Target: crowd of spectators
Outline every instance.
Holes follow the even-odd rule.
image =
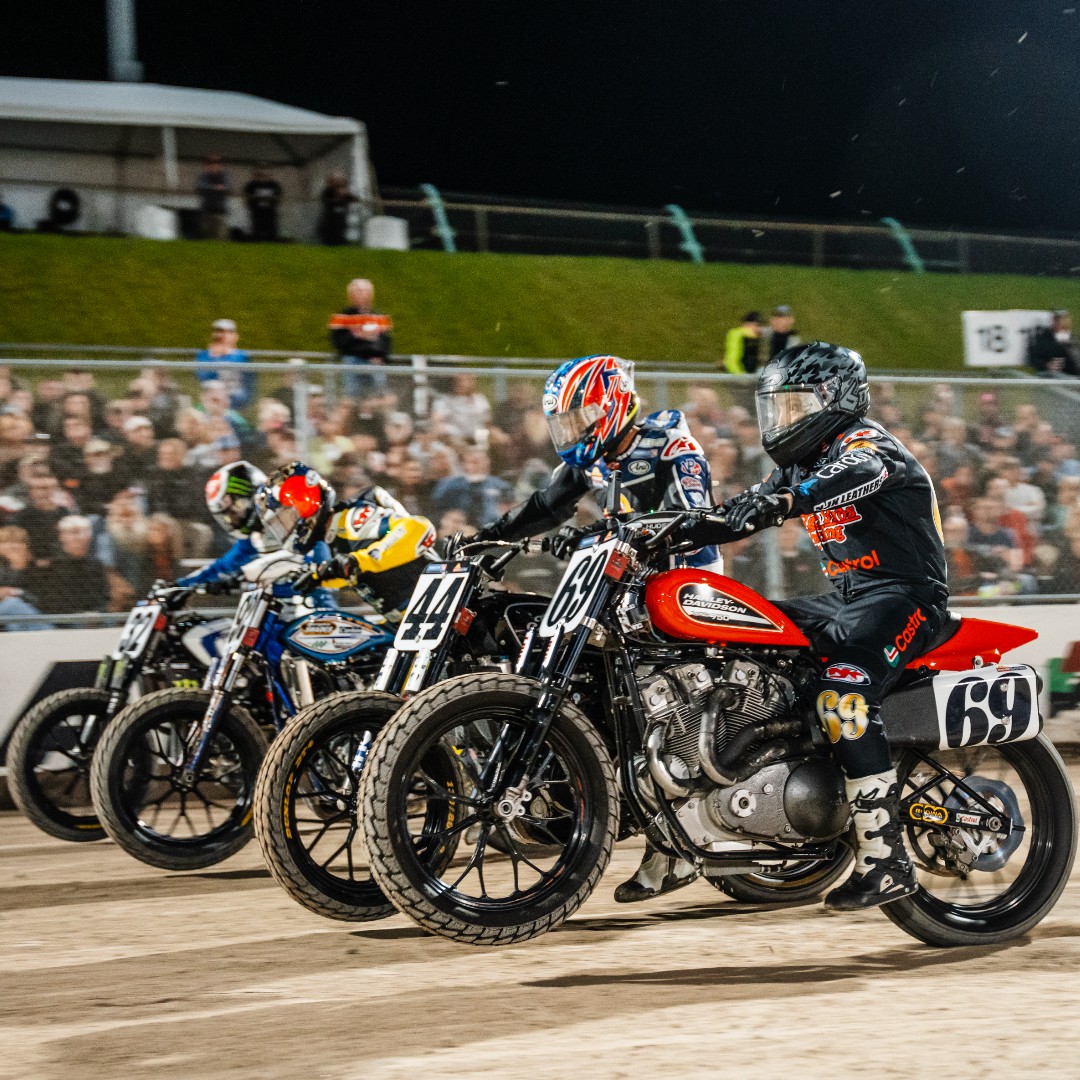
[[[194,374],[151,363],[127,382],[111,373],[72,368],[57,378],[0,367],[0,614],[28,616],[125,609],[156,579],[177,577],[182,566],[220,553],[230,542],[206,513],[202,492],[208,474],[225,463],[247,458],[268,472],[296,458],[298,424],[307,432],[307,458],[347,500],[372,483],[384,484],[409,510],[431,518],[442,537],[488,522],[548,482],[555,461],[535,381],[509,380],[501,400],[491,400],[475,374],[431,375],[434,393],[424,417],[413,415],[411,375],[377,365],[389,348],[388,329],[367,325],[374,291],[363,279],[350,283],[351,312],[329,330],[337,348],[363,367],[363,377],[337,384],[308,383],[304,369],[283,365],[279,375],[247,370],[235,322],[218,319]],[[1080,409],[1047,395],[1004,402],[987,388],[966,402],[950,384],[901,394],[886,380],[873,382],[871,414],[898,436],[926,466],[936,485],[953,594],[1080,593],[1080,465],[1076,450]],[[718,504],[768,473],[748,388],[704,381],[687,385],[681,408],[708,458]],[[725,549],[728,573],[763,591],[776,586],[786,595],[828,587],[810,542],[797,520],[769,537],[753,537]],[[646,411],[656,409],[645,372],[638,375]],[[297,400],[306,400],[306,416],[294,415]],[[297,380],[305,380],[305,395],[295,396]]]

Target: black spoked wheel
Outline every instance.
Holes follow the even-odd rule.
[[[506,788],[505,767],[535,723],[536,684],[524,678],[493,673],[468,675],[440,684],[413,700],[390,721],[372,749],[362,783],[363,829],[375,877],[396,906],[431,932],[473,945],[502,945],[530,939],[560,924],[585,902],[610,859],[619,814],[614,768],[604,745],[580,711],[568,704],[558,714],[522,791]],[[451,859],[449,846],[464,838]]]
[[[372,691],[339,693],[299,712],[276,738],[260,770],[255,799],[255,831],[267,863],[276,879],[297,902],[321,915],[348,921],[376,920],[394,913],[394,908],[371,876],[359,828],[359,779],[375,736],[403,702],[394,695]]]
[[[74,688],[49,695],[26,713],[13,732],[7,755],[9,786],[16,805],[37,827],[54,837],[73,842],[84,842],[105,839],[106,833],[93,808],[88,777],[94,750],[108,719],[109,691],[92,688]]]
[[[121,712],[108,728],[95,753],[91,779],[92,797],[102,823],[115,842],[140,861],[165,869],[188,870],[213,865],[231,856],[251,839],[253,795],[257,773],[267,747],[266,737],[248,713],[235,705],[222,714],[194,783],[185,784],[180,776],[187,748],[207,708],[209,692],[191,689],[170,689],[151,694]]]
[[[1002,829],[938,826],[907,820],[906,841],[917,869],[920,887],[916,894],[883,907],[884,913],[904,930],[928,944],[946,946],[997,943],[1017,938],[1037,924],[1051,909],[1069,880],[1076,844],[1076,810],[1068,773],[1055,748],[1041,735],[1032,741],[916,754],[907,751],[898,766],[902,799],[998,818]]]
[[[813,900],[848,872],[853,857],[850,848],[840,841],[835,841],[833,859],[811,862],[791,862],[752,874],[727,875],[707,881],[739,902],[758,904],[795,904]]]

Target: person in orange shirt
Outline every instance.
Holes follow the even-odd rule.
[[[383,365],[387,363],[391,350],[392,321],[389,317],[373,310],[374,288],[371,280],[358,278],[351,281],[347,287],[348,307],[332,316],[328,325],[331,342],[340,355],[342,362],[351,366]],[[385,387],[385,376],[347,372],[344,377],[344,394],[352,398],[364,397],[380,391]]]

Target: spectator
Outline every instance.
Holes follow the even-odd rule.
[[[228,199],[232,192],[231,178],[225,169],[220,155],[212,154],[206,157],[204,170],[197,180],[197,191],[200,201],[200,219],[203,238],[222,240],[228,237],[227,215],[228,211]]]
[[[471,524],[463,511],[456,509],[446,510],[440,517],[437,526],[437,539],[445,541],[460,532],[467,536],[471,535],[476,531],[475,526]]]
[[[349,189],[347,177],[343,171],[334,171],[329,176],[327,183],[320,196],[322,207],[317,230],[320,241],[328,246],[338,246],[346,243],[350,207],[359,200]]]
[[[802,343],[795,326],[795,321],[792,309],[789,305],[783,304],[776,307],[771,315],[769,328],[765,332],[767,357],[769,361],[785,348]]]
[[[1064,529],[1067,524],[1080,507],[1080,477],[1065,477],[1057,484],[1054,505],[1050,507],[1048,524],[1050,528],[1059,530]]]
[[[744,316],[740,325],[727,332],[725,344],[724,367],[729,374],[744,374],[756,372],[760,363],[762,330],[760,313],[752,310]]]
[[[189,519],[202,520],[206,517],[203,511],[204,501],[200,496],[206,471],[185,464],[186,446],[180,438],[163,439],[156,447],[156,463],[144,479],[148,509],[151,514],[166,515],[179,520]]]
[[[48,591],[42,598],[42,610],[51,613],[106,611],[109,607],[110,591],[105,567],[91,552],[93,537],[92,523],[82,515],[67,515],[59,522],[57,530],[61,551],[50,567]]]
[[[93,438],[86,444],[83,455],[84,471],[77,495],[78,504],[83,513],[92,516],[102,516],[105,512],[105,507],[121,491],[134,481],[122,467],[117,467],[114,448],[105,439]]]
[[[52,446],[50,452],[50,465],[54,474],[65,489],[71,493],[74,499],[78,502],[78,492],[85,470],[84,451],[92,436],[92,431],[89,421],[80,416],[65,416],[62,422],[61,437]]]
[[[435,514],[431,499],[433,484],[425,477],[423,467],[415,457],[407,453],[398,471],[393,489],[395,496],[406,508],[410,514],[419,515],[430,518]]]
[[[244,188],[244,194],[250,221],[250,239],[259,242],[276,242],[279,238],[278,212],[282,193],[281,185],[270,174],[265,165],[259,165],[253,172],[251,178]]]
[[[974,555],[967,547],[969,528],[968,522],[960,513],[948,514],[943,523],[943,535],[947,558],[949,590],[952,595],[975,595],[978,589],[979,579]]]
[[[342,362],[351,366],[383,365],[387,363],[392,343],[391,335],[392,323],[389,317],[373,310],[374,288],[371,280],[358,278],[351,281],[347,287],[348,307],[332,316],[329,322],[330,339]],[[344,376],[344,393],[353,398],[368,396],[385,388],[385,378],[379,380],[370,375],[360,376],[350,372]]]
[[[33,426],[27,417],[16,413],[2,413],[0,417],[0,489],[9,487],[15,480],[18,463],[33,445]]]
[[[238,367],[250,363],[250,356],[237,348],[238,336],[236,323],[231,319],[218,319],[212,325],[211,339],[206,349],[199,351],[196,356],[196,364],[208,366],[195,370],[201,384],[219,380],[228,390],[230,408],[242,411],[251,404],[256,395],[257,377],[254,372]],[[216,365],[228,365],[223,368]]]
[[[137,392],[141,404],[139,409],[135,410],[151,419],[157,438],[167,437],[172,431],[177,413],[184,402],[173,379],[164,365],[155,363],[144,368],[137,379],[133,380],[129,387],[129,394]]]
[[[181,575],[180,561],[184,550],[183,532],[180,523],[170,515],[156,512],[150,516],[147,522],[143,558],[139,567],[140,576],[132,582],[137,595],[145,594],[155,580],[173,581]]]
[[[25,530],[14,526],[0,527],[0,615],[11,617],[25,617],[39,614],[35,592],[41,581],[41,571],[36,571],[31,562],[28,536]],[[47,627],[20,625],[14,629],[34,629]]]
[[[211,445],[212,439],[209,430],[209,420],[205,413],[196,408],[191,407],[180,410],[175,422],[175,430],[186,446],[185,464],[211,470],[216,459]]]
[[[25,508],[13,515],[10,523],[25,530],[28,535],[31,557],[37,563],[49,563],[59,552],[57,528],[61,520],[67,516],[73,507],[72,500],[61,488],[55,476],[48,471],[40,474],[31,476],[27,484],[28,502]]]
[[[152,423],[146,416],[132,416],[124,424],[125,444],[119,460],[119,466],[128,476],[136,480],[145,477],[156,461],[155,435]]]
[[[109,505],[104,522],[104,531],[101,548],[103,561],[113,568],[132,586],[142,582],[144,570],[142,565],[146,550],[147,519],[135,489],[127,488],[117,494]]]
[[[1042,592],[1054,594],[1069,594],[1074,595],[1080,593],[1080,530],[1076,530],[1067,540],[1064,548],[1057,554],[1049,579],[1042,582]]]
[[[470,373],[463,373],[453,376],[450,393],[438,396],[431,407],[430,424],[435,436],[461,449],[470,444],[486,447],[491,419],[491,407],[487,397],[479,392],[476,376]]]
[[[943,501],[947,507],[958,509],[962,515],[967,516],[969,512],[971,503],[977,494],[977,489],[974,466],[968,462],[964,461],[957,465],[952,475],[946,477],[941,481],[940,486],[943,493]],[[924,461],[923,457],[919,457],[918,461]]]
[[[997,509],[997,521],[1000,526],[1008,530],[1013,536],[1022,556],[1021,565],[1026,566],[1031,564],[1033,556],[1037,529],[1033,528],[1027,516],[1019,510],[1010,508],[1007,502],[1007,496],[1009,489],[1009,480],[1003,475],[995,475],[986,482],[985,497],[993,500]]]
[[[340,413],[335,410],[316,423],[316,436],[311,442],[308,457],[312,466],[321,474],[327,476],[340,457],[353,451],[353,441],[343,434]]]
[[[943,478],[951,476],[961,464],[976,465],[978,460],[978,450],[967,442],[967,426],[961,417],[949,417],[944,420],[942,427],[942,440],[937,449],[938,473]]]
[[[215,439],[225,434],[225,427],[238,438],[242,440],[250,435],[251,429],[249,424],[230,404],[230,397],[228,389],[220,380],[210,380],[202,383],[200,394],[200,405],[196,407],[205,414],[209,424],[209,434]]]
[[[463,511],[471,524],[475,526],[495,520],[514,502],[513,487],[504,480],[490,475],[490,461],[487,451],[478,447],[469,447],[462,454],[462,475],[442,480],[436,485],[432,494],[432,507],[436,515],[440,516],[448,510],[457,509]]]
[[[1000,507],[996,499],[983,497],[975,500],[972,505],[972,517],[969,525],[966,549],[972,553],[976,572],[982,581],[990,583],[1009,579],[1020,569],[1022,554],[1012,533],[1000,525]]]
[[[1047,327],[1037,327],[1030,336],[1027,362],[1037,373],[1052,377],[1080,377],[1080,350],[1072,338],[1071,314],[1066,310],[1053,311],[1051,326]]]
[[[268,467],[264,470],[269,474],[275,469],[297,459],[298,455],[296,436],[293,427],[278,427],[267,432],[265,437]]]
[[[1046,495],[1040,488],[1028,482],[1022,464],[1017,457],[1010,457],[1005,460],[1001,475],[1006,482],[1004,501],[1010,510],[1021,512],[1026,516],[1033,532],[1037,533],[1042,524],[1046,506]]]

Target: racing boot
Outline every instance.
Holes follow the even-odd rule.
[[[825,908],[835,911],[859,910],[892,902],[915,892],[918,886],[915,872],[903,841],[899,819],[896,771],[889,771],[846,782],[847,797],[852,808],[857,840],[855,869],[848,880],[825,896]]]
[[[649,842],[640,866],[633,876],[615,889],[614,898],[617,903],[631,903],[646,900],[678,889],[693,882],[700,874],[699,868],[683,859],[667,856]]]

